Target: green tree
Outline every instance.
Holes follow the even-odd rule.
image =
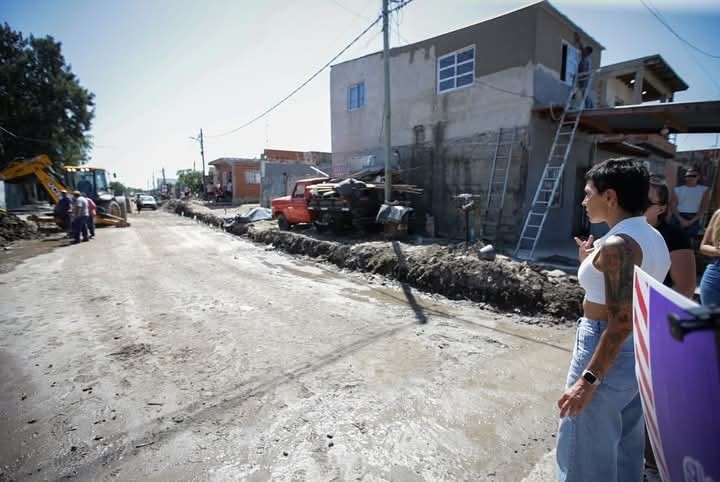
[[[62,55],[60,42],[56,42],[52,37],[38,38],[29,35],[28,39],[5,23],[0,26],[0,160],[0,164],[19,158],[28,158],[45,152],[51,159],[75,166],[86,160],[88,151],[92,144],[88,133],[94,114],[94,95],[80,85],[79,81]]]
[[[180,185],[189,187],[193,193],[198,193],[202,192],[202,177],[200,171],[195,171],[191,169],[177,171],[178,181]]]
[[[116,195],[120,195],[125,194],[128,190],[125,185],[120,182],[116,181],[112,181],[111,183],[110,181],[110,187],[114,194]]]

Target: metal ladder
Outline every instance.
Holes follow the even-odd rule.
[[[516,140],[516,128],[509,129],[510,135],[510,141],[506,139],[508,130],[504,131],[501,127],[498,133],[496,146],[493,159],[485,209],[482,218],[482,238],[486,240],[495,240],[499,233],[501,217],[504,204],[513,152],[513,147]],[[504,132],[506,137],[503,137]]]
[[[570,153],[574,138],[587,97],[592,87],[592,71],[577,74],[558,125],[546,164],[534,196],[532,205],[525,220],[514,254],[521,259],[532,259],[553,201],[558,194],[565,166]],[[579,100],[575,98],[579,83],[586,79],[586,85]]]

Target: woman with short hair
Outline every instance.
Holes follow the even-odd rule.
[[[585,197],[582,203],[591,222],[608,224],[610,231],[594,243],[576,238],[582,263],[578,271],[578,279],[585,292],[583,303],[583,316],[578,322],[575,347],[566,383],[566,389],[557,402],[561,418],[558,432],[557,449],[558,479],[562,481],[595,482],[642,481],[644,438],[643,415],[635,373],[632,310],[634,266],[639,266],[652,277],[662,281],[670,268],[670,256],[662,236],[649,225],[644,215],[648,203],[649,173],[641,163],[628,159],[611,159],[593,167],[586,175]]]

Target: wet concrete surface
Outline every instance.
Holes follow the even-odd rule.
[[[66,476],[75,480],[397,480],[521,480],[549,460],[558,420],[554,403],[561,391],[572,345],[571,328],[526,326],[468,303],[426,295],[384,278],[344,272],[283,254],[186,219],[160,212],[141,212],[127,229],[103,228],[92,241],[17,260],[0,277],[0,480],[55,480]]]

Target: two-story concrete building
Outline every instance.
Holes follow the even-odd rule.
[[[581,45],[592,47],[592,69],[600,67],[602,45],[545,0],[482,22],[426,40],[390,50],[393,162],[399,166],[407,182],[421,185],[426,190],[416,203],[416,227],[425,226],[430,219],[437,236],[463,237],[464,223],[455,195],[462,193],[479,194],[481,206],[488,193],[493,158],[498,150],[498,143],[512,145],[511,160],[500,225],[495,244],[514,246],[541,176],[557,128],[556,107],[561,113],[570,92],[579,61]],[[369,155],[383,164],[383,53],[379,52],[335,65],[331,69],[331,115],[333,174],[354,172]],[[571,240],[573,234],[589,229],[580,205],[586,170],[595,162],[629,152],[628,142],[609,139],[600,147],[593,136],[578,131],[566,166],[560,192],[553,204],[553,211],[546,222],[541,244],[548,246]],[[652,77],[657,91],[670,98],[675,91],[684,89],[675,80]],[[612,73],[608,74],[604,84],[595,83],[591,95],[598,103]],[[482,208],[473,212],[472,229],[480,234]],[[638,147],[632,154],[654,156],[652,151]]]

